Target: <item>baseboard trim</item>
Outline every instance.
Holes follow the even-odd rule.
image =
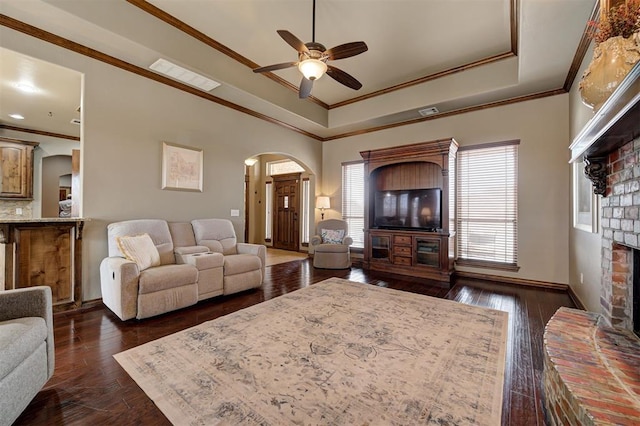
[[[562,284],[533,280],[500,276],[464,271],[454,271],[454,279],[459,277],[462,278],[467,278],[498,282],[508,284],[550,289],[559,290],[568,292],[571,287],[566,284]]]
[[[586,307],[582,302],[571,286],[569,284],[568,289],[568,294],[572,301],[576,306],[577,309],[585,310],[586,312]]]

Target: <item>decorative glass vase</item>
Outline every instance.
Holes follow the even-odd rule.
[[[583,103],[592,108],[596,113],[618,86],[633,67],[640,59],[640,36],[636,32],[632,37],[626,38],[619,36],[612,37],[600,43],[595,47],[592,61],[584,73],[579,87]]]

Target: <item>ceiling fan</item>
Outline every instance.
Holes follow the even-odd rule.
[[[361,54],[368,50],[366,43],[362,41],[352,42],[340,45],[327,50],[323,44],[315,42],[315,23],[316,1],[313,0],[312,41],[304,44],[300,39],[287,30],[276,30],[280,37],[298,52],[298,61],[282,63],[252,69],[256,73],[263,73],[297,66],[303,76],[300,84],[299,93],[299,99],[307,98],[311,93],[314,81],[320,78],[325,73],[338,82],[357,91],[363,85],[352,76],[339,68],[326,64],[330,60],[343,59]]]

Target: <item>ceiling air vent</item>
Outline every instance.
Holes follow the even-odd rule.
[[[163,59],[159,59],[151,65],[150,69],[174,79],[197,88],[203,91],[207,92],[221,85],[215,81]]]
[[[437,108],[435,107],[429,107],[427,108],[426,108],[418,110],[418,112],[421,116],[425,117],[431,115],[436,114],[439,112]]]
[[[80,125],[81,124],[81,120],[76,118],[75,118],[70,121],[71,125],[72,124]]]

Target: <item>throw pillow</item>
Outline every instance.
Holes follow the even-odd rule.
[[[322,244],[342,244],[343,239],[344,235],[344,230],[340,230],[322,229],[321,232]]]
[[[150,236],[146,233],[141,235],[116,237],[116,240],[118,247],[123,255],[128,259],[136,263],[140,271],[144,270],[150,267],[160,265],[160,257],[157,249]]]

